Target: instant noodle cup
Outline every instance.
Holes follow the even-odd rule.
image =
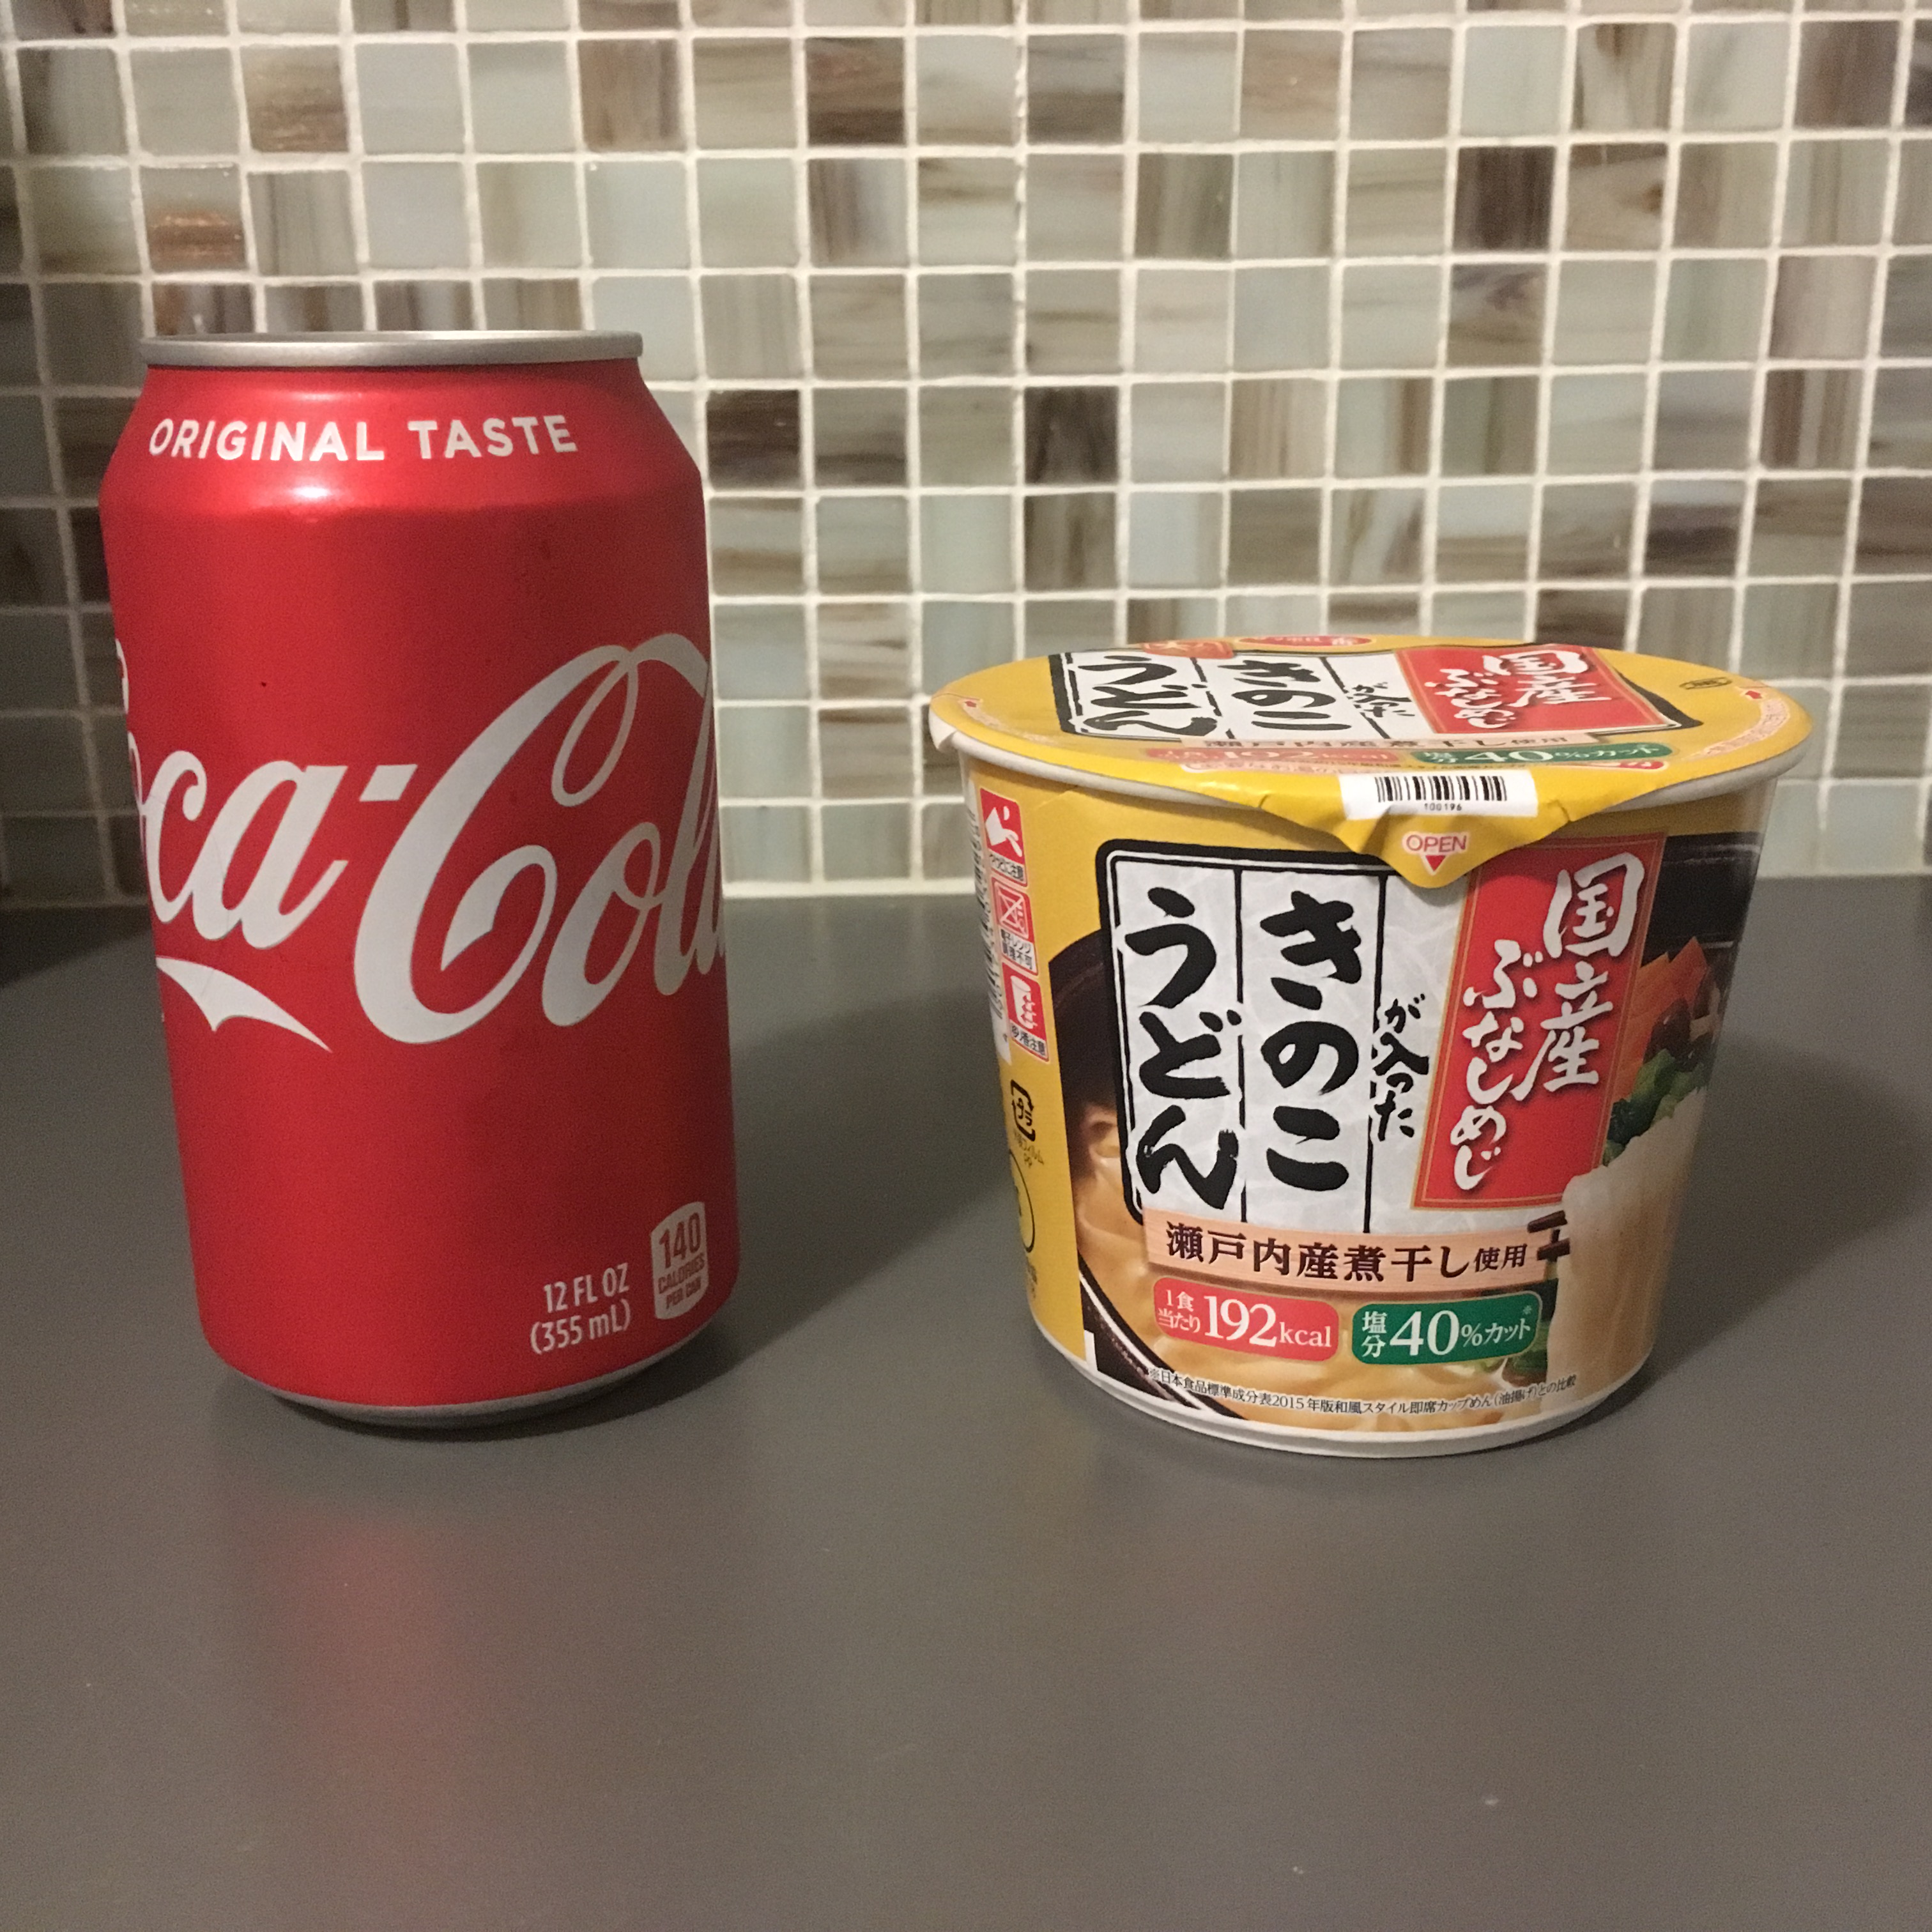
[[[1247,1442],[1336,1455],[1432,1454],[1481,1448],[1551,1430],[1610,1396],[1648,1356],[1775,778],[1795,761],[1809,724],[1790,698],[1750,679],[1636,654],[1464,639],[1313,637],[1215,639],[1011,662],[956,682],[933,700],[934,737],[962,753],[1030,1300],[1038,1326],[1080,1371],[1121,1400],[1180,1426]]]

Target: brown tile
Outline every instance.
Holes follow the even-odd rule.
[[[812,259],[815,263],[840,266],[881,266],[902,263],[907,260],[906,173],[898,158],[814,158],[808,164],[808,211]]]
[[[56,403],[56,440],[60,452],[63,490],[70,496],[90,496],[97,493],[110,458],[134,406],[132,398],[106,397],[62,397]]]
[[[1888,117],[1898,40],[1898,26],[1893,22],[1864,20],[1843,22],[1807,21],[1802,28],[1800,64],[1795,106],[1795,125],[1802,128],[1884,126]]]
[[[355,283],[339,283],[269,285],[262,290],[263,326],[270,332],[356,332],[367,328],[361,289]]]
[[[1438,254],[1442,248],[1448,157],[1440,148],[1356,148],[1349,157],[1346,210],[1346,247],[1351,255]]]
[[[1120,35],[1058,35],[1029,39],[1026,46],[1026,137],[1034,143],[1069,142],[1103,144],[1120,142],[1123,130],[1125,41]]]
[[[574,280],[491,278],[483,284],[484,326],[493,328],[574,329],[583,326],[579,286]]]
[[[1841,566],[1849,515],[1850,484],[1848,478],[1766,479],[1757,490],[1750,560],[1750,569],[1759,574],[1800,574],[1836,572]]]
[[[928,262],[986,263],[1012,261],[1017,254],[1018,200],[1016,163],[1006,157],[922,157],[917,162],[920,248],[922,260]]]
[[[252,290],[244,283],[157,283],[153,290],[154,330],[160,335],[225,334],[250,331],[256,327]]]
[[[1030,590],[1096,589],[1111,586],[1116,580],[1114,544],[1115,500],[1111,491],[1033,495],[1024,499],[1024,514],[1027,588]]]
[[[1658,482],[1652,488],[1645,565],[1647,573],[1654,576],[1714,576],[1730,574],[1734,568],[1738,548],[1743,484],[1722,479]]]
[[[907,478],[906,392],[898,388],[844,388],[820,386],[815,391],[813,402],[814,479],[820,487],[903,486]]]
[[[1733,593],[1728,584],[1653,586],[1645,593],[1635,649],[1645,654],[1693,663],[1723,667],[1728,664]]]
[[[1274,377],[1238,380],[1232,385],[1228,473],[1239,479],[1319,476],[1324,471],[1327,446],[1327,386],[1318,380]]]
[[[110,35],[115,31],[112,0],[14,0],[13,11],[14,34],[20,40],[38,40]]]
[[[1457,264],[1452,268],[1447,359],[1452,367],[1537,363],[1541,358],[1546,272],[1539,266]]]
[[[1336,592],[1329,598],[1328,628],[1330,632],[1373,634],[1414,634],[1420,628],[1420,599],[1415,594],[1387,592]]]
[[[1238,584],[1315,583],[1319,578],[1321,491],[1310,488],[1234,489],[1229,496],[1228,581]]]
[[[27,153],[41,155],[118,154],[126,152],[127,142],[114,53],[106,47],[64,48],[22,50],[17,55]]]
[[[1629,610],[1627,592],[1555,588],[1543,590],[1538,597],[1534,640],[1540,642],[1562,642],[1604,650],[1622,649]]]
[[[1651,250],[1660,245],[1665,180],[1665,149],[1659,144],[1601,145],[1580,143],[1570,150],[1567,246],[1576,250]]]
[[[1856,460],[1861,377],[1856,369],[1772,369],[1766,376],[1760,460],[1768,467],[1780,469],[1832,469],[1851,467]]]
[[[1330,574],[1331,581],[1356,586],[1412,582],[1420,576],[1424,496],[1420,490],[1395,487],[1356,490],[1337,489],[1331,496]]]
[[[820,376],[860,379],[904,375],[908,368],[904,280],[897,275],[814,276],[809,286],[814,371]]]
[[[1127,604],[1126,638],[1130,644],[1213,635],[1219,628],[1211,598],[1166,596],[1131,598]]]
[[[245,46],[242,52],[243,87],[250,142],[257,151],[282,153],[343,152],[347,149],[346,121],[338,50],[332,46]]]
[[[1532,375],[1452,380],[1444,383],[1442,464],[1444,475],[1455,476],[1528,474],[1535,468],[1538,401],[1538,380]]]
[[[1932,368],[1881,368],[1876,374],[1874,397],[1868,460],[1876,467],[1932,466]],[[1856,416],[1856,382],[1846,382],[1847,413]],[[1850,466],[1850,458],[1817,466]],[[1850,377],[1853,371],[1822,372]]]
[[[1932,124],[1932,32],[1928,32],[1927,22],[1916,21],[1906,54],[1908,71],[1904,121],[1908,128]]]
[[[908,588],[908,503],[903,494],[866,496],[823,496],[817,504],[817,578],[820,590],[830,593],[853,594],[900,591]]]
[[[1113,482],[1118,476],[1118,393],[1112,386],[1029,388],[1025,393],[1025,481],[1031,484]]]
[[[1112,602],[1087,598],[1028,599],[1024,607],[1025,655],[1033,656],[1110,648],[1114,642],[1114,610]]]
[[[1702,248],[1760,247],[1769,242],[1775,193],[1776,148],[1770,142],[1744,142],[1722,143],[1686,143],[1680,152],[1678,188],[1673,234],[1678,247]]]
[[[1237,17],[1241,10],[1236,0],[1141,0],[1138,12],[1142,20],[1171,21],[1226,19]]]
[[[1832,669],[1838,586],[1826,584],[1758,584],[1747,588],[1739,668],[1747,674],[1769,677],[1829,676]]]
[[[1028,275],[1024,319],[1027,368],[1033,374],[1105,374],[1120,368],[1120,280],[1112,269],[1035,270]]]
[[[1854,358],[1865,352],[1874,263],[1864,257],[1786,256],[1780,261],[1772,314],[1769,352],[1774,358]]]
[[[697,40],[692,46],[697,142],[704,148],[791,146],[794,138],[794,116],[790,46],[782,39],[750,38],[739,40]]]
[[[1126,0],[1028,0],[1024,11],[1028,23],[1036,26],[1084,26],[1125,24],[1128,14]]]
[[[1367,377],[1342,380],[1337,386],[1334,467],[1338,476],[1373,477],[1425,474],[1429,466],[1432,417],[1432,385],[1428,377]]]
[[[1355,140],[1414,140],[1442,136],[1447,130],[1451,35],[1445,29],[1400,28],[1356,32],[1351,92],[1351,137]]]
[[[916,25],[943,26],[997,26],[1010,24],[1015,17],[1013,0],[915,0],[915,20]]]
[[[1634,485],[1619,482],[1547,485],[1544,492],[1541,516],[1540,571],[1546,577],[1621,577],[1629,572],[1635,497]]]
[[[707,368],[711,376],[750,379],[790,376],[801,373],[796,287],[786,274],[706,274],[699,286]]]
[[[676,148],[682,144],[682,129],[676,43],[668,38],[626,40],[585,39],[579,46],[580,90],[584,146],[592,152],[634,152]]]
[[[911,742],[904,710],[850,710],[821,712],[818,722],[824,794],[833,798],[891,796],[910,790]]]
[[[1881,238],[1887,153],[1884,141],[1876,140],[1796,141],[1792,146],[1785,197],[1781,239],[1787,245],[1846,245],[1873,243]]]
[[[691,16],[693,26],[700,30],[712,28],[782,28],[789,24],[791,15],[790,0],[692,0]]]
[[[1932,573],[1932,477],[1872,477],[1865,478],[1860,494],[1856,567],[1860,572],[1874,574]]]
[[[1898,256],[1889,264],[1881,340],[1881,353],[1888,356],[1932,356],[1932,256]]]
[[[1928,599],[1932,599],[1932,585],[1924,582],[1859,584],[1852,588],[1845,668],[1850,676],[1912,674],[1932,671],[1932,629],[1924,621]]]
[[[824,698],[842,699],[885,699],[907,696],[910,692],[910,612],[907,604],[896,602],[821,602],[818,612],[818,657],[819,692]]]
[[[249,182],[257,268],[264,274],[311,276],[352,274],[357,266],[349,174],[345,170],[305,169],[253,173]],[[154,204],[148,200],[151,225]]]
[[[1336,133],[1342,37],[1339,32],[1322,30],[1250,28],[1246,34],[1243,59],[1240,130],[1244,138],[1324,139]]]
[[[1014,474],[1012,420],[1006,391],[980,388],[927,388],[920,392],[921,477],[928,485],[960,486],[1010,484]]]
[[[1576,43],[1573,119],[1575,130],[1609,133],[1663,128],[1669,124],[1674,58],[1674,29],[1670,25],[1618,23],[1583,27]]]
[[[248,254],[242,217],[238,172],[232,167],[145,168],[142,172],[142,198],[150,260],[157,272],[247,268]]]
[[[1228,256],[1232,189],[1232,158],[1226,154],[1191,154],[1164,152],[1140,155],[1136,253],[1142,258],[1218,259]]]
[[[860,38],[812,38],[806,45],[807,138],[814,145],[902,145],[905,139],[904,106],[904,40],[896,35]]]
[[[726,497],[712,505],[710,534],[714,591],[726,595],[776,596],[798,593],[803,590],[801,507],[797,498]]]
[[[352,17],[354,30],[359,34],[416,32],[449,32],[454,28],[454,0],[352,0]],[[191,0],[191,4],[204,4],[204,0]]]
[[[1000,374],[1014,368],[1016,309],[1012,278],[1008,274],[922,275],[919,291],[922,372],[927,375]]]
[[[800,407],[799,392],[795,389],[713,391],[706,402],[706,434],[710,482],[717,489],[796,487],[800,479]]]
[[[1533,526],[1528,483],[1516,484],[1452,487],[1442,490],[1438,497],[1435,569],[1438,578],[1448,582],[1517,582],[1528,571],[1528,536]]]
[[[1928,723],[1932,723],[1932,688],[1922,685],[1852,685],[1844,688],[1832,764],[1834,776],[1854,778],[1917,777],[1925,760]]]
[[[376,327],[383,330],[445,330],[472,328],[476,326],[472,290],[466,280],[377,281],[374,285]]]
[[[1553,147],[1462,147],[1458,154],[1454,245],[1459,251],[1540,250],[1549,246],[1555,154]]]
[[[1657,470],[1742,469],[1748,460],[1752,379],[1747,370],[1665,370],[1660,377],[1652,460]]]

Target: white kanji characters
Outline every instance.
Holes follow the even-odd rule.
[[[1545,952],[1553,960],[1564,955],[1581,958],[1604,953],[1619,958],[1630,942],[1642,901],[1646,869],[1642,859],[1633,853],[1616,854],[1579,868],[1574,877],[1566,870],[1558,873],[1545,918],[1543,935]]]

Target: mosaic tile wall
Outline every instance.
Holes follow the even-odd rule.
[[[922,748],[920,693],[1007,656],[1217,631],[1430,629],[1632,645],[1780,677],[1805,696],[1822,729],[1779,806],[1772,862],[1784,871],[1916,868],[1923,862],[1932,642],[1932,26],[1882,6],[1421,4],[1407,0],[10,0],[0,324],[0,828],[14,903],[83,902],[140,886],[92,493],[140,375],[130,344],[142,330],[613,324],[644,332],[646,373],[707,470],[711,492],[729,872],[747,890],[956,884],[967,867],[956,775]]]

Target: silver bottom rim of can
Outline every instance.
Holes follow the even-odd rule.
[[[1607,1387],[1552,1414],[1540,1414],[1517,1421],[1437,1430],[1378,1433],[1297,1429],[1288,1425],[1262,1425],[1238,1418],[1183,1411],[1117,1382],[1069,1350],[1042,1328],[1040,1331],[1056,1352],[1088,1381],[1118,1400],[1167,1424],[1247,1446],[1292,1453],[1359,1460],[1462,1454],[1519,1442],[1561,1429],[1597,1408],[1641,1370],[1643,1360]]]
[[[596,1377],[560,1388],[477,1402],[413,1407],[397,1407],[342,1402],[278,1388],[250,1376],[242,1378],[290,1404],[346,1420],[401,1429],[431,1430],[531,1418],[587,1401],[618,1384],[662,1364],[705,1332],[722,1306],[697,1328],[659,1353]]]

